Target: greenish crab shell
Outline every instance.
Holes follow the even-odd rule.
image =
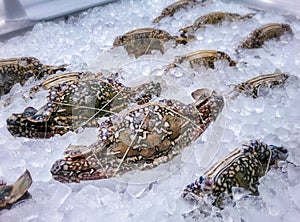
[[[8,93],[14,84],[19,83],[23,85],[29,78],[34,76],[35,78],[40,79],[46,75],[54,74],[58,71],[64,71],[66,66],[67,65],[54,66],[50,66],[42,64],[37,58],[33,57],[19,57],[21,58],[16,58],[0,59],[0,96]]]
[[[145,27],[147,28],[141,28],[133,30],[122,35],[116,37],[113,43],[114,47],[120,46],[124,47],[128,54],[133,54],[136,58],[146,54],[150,54],[154,50],[158,50],[162,53],[164,53],[164,44],[168,41],[173,40],[179,44],[185,44],[190,41],[195,41],[195,36],[182,37],[172,36],[166,31],[160,29]]]
[[[73,131],[81,127],[99,127],[98,118],[111,115],[120,111],[132,103],[142,104],[147,102],[155,96],[159,96],[161,91],[160,84],[152,81],[135,87],[127,87],[114,79],[115,78],[106,78],[83,79],[66,83],[62,83],[51,87],[48,96],[48,103],[38,110],[32,107],[26,108],[23,113],[13,115],[7,119],[7,128],[13,136],[33,138],[48,138],[57,134],[62,135],[69,131]]]
[[[160,29],[148,28],[139,28],[141,29],[136,29],[119,36],[116,37],[113,44],[114,47],[119,46],[124,46],[124,47],[128,54],[134,54],[136,58],[140,56],[145,54],[149,54],[154,50],[159,50],[163,54],[164,50],[163,44],[168,41],[174,39],[169,33],[165,31]]]
[[[89,147],[79,146],[70,146],[65,153],[65,158],[57,161],[53,165],[51,171],[53,178],[61,182],[79,182],[83,180],[89,180],[109,178],[121,175],[132,170],[141,170],[150,169],[170,160],[177,156],[183,148],[189,145],[200,136],[221,111],[224,104],[223,98],[214,92],[208,94],[204,91],[205,96],[200,97],[195,103],[187,105],[175,100],[164,99],[157,102],[151,102],[123,111],[116,115],[101,123],[99,130],[99,141]]]
[[[212,166],[206,173],[193,183],[187,186],[184,191],[183,196],[185,199],[196,200],[206,195],[212,196],[214,200],[213,204],[221,208],[225,197],[223,194],[227,194],[232,198],[232,187],[240,187],[250,191],[255,195],[259,195],[258,188],[260,178],[265,175],[272,166],[276,165],[278,161],[285,161],[288,156],[288,151],[284,148],[266,144],[259,141],[250,141],[250,143],[245,145],[240,149],[236,149],[223,159]]]

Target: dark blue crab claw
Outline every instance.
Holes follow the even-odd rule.
[[[269,145],[270,149],[271,147],[272,155],[272,162],[275,161],[273,162],[280,161],[285,161],[288,157],[288,150],[286,148],[282,147],[278,147],[273,145]]]
[[[245,151],[245,152],[249,152],[254,154],[259,161],[264,164],[268,164],[271,166],[275,164],[279,161],[285,161],[288,157],[288,151],[286,148],[272,145],[269,145],[258,140],[251,140],[249,145],[245,147],[247,147]]]

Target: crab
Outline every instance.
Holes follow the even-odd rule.
[[[248,19],[252,18],[255,14],[254,13],[250,13],[245,15],[240,15],[236,13],[215,12],[214,12],[201,16],[194,21],[193,25],[180,29],[181,35],[183,37],[185,37],[185,34],[189,32],[190,29],[192,29],[192,31],[196,31],[199,29],[203,28],[207,25],[219,25],[223,23],[225,21],[230,21],[230,22],[239,20]]]
[[[197,0],[179,0],[163,9],[160,15],[161,16],[159,16],[153,20],[153,23],[157,23],[162,19],[168,16],[172,17],[175,13],[184,8],[187,8],[189,6],[193,6],[199,3]],[[206,0],[202,0],[203,3]]]
[[[283,85],[286,81],[289,76],[287,73],[282,73],[278,70],[274,70],[276,71],[272,74],[266,74],[258,76],[241,83],[236,85],[235,89],[237,92],[252,96],[254,98],[256,98],[260,96],[265,94],[265,90],[269,88],[272,88],[279,85]]]
[[[168,41],[175,40],[176,44],[185,44],[189,41],[193,41],[195,39],[193,36],[183,37],[172,36],[167,32],[163,30],[159,29],[151,28],[142,28],[133,30],[123,35],[116,37],[113,44],[114,47],[119,46],[124,46],[124,47],[128,54],[133,54],[136,58],[146,54],[150,54],[154,50],[158,50],[162,53],[164,53],[164,48],[163,44]]]
[[[279,161],[285,161],[288,156],[288,152],[286,148],[268,145],[260,141],[255,140],[243,145],[240,149],[236,149],[227,156],[216,163],[202,176],[194,182],[185,188],[182,197],[188,200],[200,202],[208,195],[212,200],[214,205],[221,209],[227,197],[232,198],[233,194],[232,190],[235,186],[249,191],[253,195],[259,195],[258,187],[260,178],[264,176],[271,168],[277,166]]]
[[[6,185],[6,183],[2,181],[0,181],[0,210],[5,209],[10,209],[13,204],[17,202],[31,197],[27,190],[29,189],[32,183],[32,179],[29,171],[27,169],[16,181],[14,184],[10,185]]]
[[[17,137],[38,138],[48,138],[58,134],[62,135],[70,131],[75,131],[80,128],[87,127],[97,127],[99,118],[110,115],[120,111],[125,108],[131,103],[143,104],[149,101],[152,97],[160,95],[161,88],[159,83],[150,82],[133,87],[127,87],[116,80],[117,76],[105,77],[101,74],[85,73],[71,73],[60,76],[56,76],[40,84],[45,88],[51,87],[47,97],[47,103],[38,110],[32,107],[27,107],[23,113],[14,114],[7,119],[7,128],[12,135]]]
[[[151,169],[172,159],[179,154],[182,149],[195,141],[216,118],[223,108],[224,102],[223,97],[219,95],[214,91],[206,89],[201,89],[195,102],[187,105],[177,100],[171,99],[164,99],[147,103],[143,105],[133,107],[123,111],[101,123],[99,136],[97,142],[89,146],[74,146],[70,145],[66,150],[64,159],[57,160],[52,166],[51,171],[53,178],[61,182],[79,182],[85,180],[92,180],[109,178],[121,175],[129,171]]]
[[[19,57],[21,58],[16,58],[0,59],[0,96],[8,93],[14,84],[19,83],[22,85],[31,77],[35,78],[40,79],[46,75],[54,74],[58,71],[64,71],[67,65],[53,66],[45,65],[40,62],[37,58],[33,57]]]
[[[271,23],[262,26],[258,28],[251,32],[245,40],[237,47],[236,51],[239,52],[241,49],[246,48],[250,49],[257,48],[261,48],[266,41],[274,39],[278,39],[285,34],[293,37],[293,33],[292,29],[289,24]]]
[[[191,68],[195,68],[197,66],[203,66],[207,68],[211,68],[214,69],[215,67],[214,63],[218,60],[224,60],[228,61],[230,67],[231,66],[236,66],[237,62],[231,59],[229,55],[224,52],[220,51],[212,50],[197,50],[199,51],[192,52],[186,55],[177,57],[174,62],[167,66],[167,67],[164,72],[168,72],[171,68],[177,67],[177,64],[181,64],[186,61],[188,61],[191,67]]]

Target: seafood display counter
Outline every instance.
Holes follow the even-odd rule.
[[[267,9],[257,1],[249,1],[245,4],[233,1],[199,0],[128,1],[121,0],[72,14],[71,10],[64,14],[68,19],[55,19],[62,16],[36,20],[29,31],[20,35],[16,32],[0,44],[0,221],[218,221],[295,221],[300,215],[300,142],[299,138],[300,82],[299,78],[300,36],[300,22],[293,10],[287,11],[274,6]],[[85,9],[74,1],[74,8]]]

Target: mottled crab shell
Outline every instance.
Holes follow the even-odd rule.
[[[28,190],[32,183],[32,179],[30,174],[28,170],[26,170],[17,180],[14,184],[10,185],[6,185],[4,182],[0,182],[0,210],[4,209],[8,209],[15,203],[21,200],[25,199],[30,198],[30,195],[27,190]]]
[[[172,36],[167,32],[163,30],[159,29],[151,28],[138,28],[140,29],[133,30],[115,38],[113,45],[114,47],[119,46],[124,46],[124,47],[128,54],[133,54],[136,58],[146,54],[150,54],[154,50],[158,50],[162,53],[164,53],[164,43],[170,40],[176,41],[176,43],[185,44],[189,41],[195,40],[193,36],[181,38],[175,37],[177,36]]]
[[[227,21],[232,22],[238,20],[248,19],[252,18],[255,14],[252,13],[244,15],[240,15],[236,13],[215,12],[213,12],[205,15],[201,16],[194,21],[193,25],[180,29],[181,33],[182,31],[182,36],[190,30],[188,29],[192,29],[193,31],[197,31],[198,29],[203,28],[207,25],[220,25],[222,22]]]
[[[98,119],[101,117],[111,115],[120,111],[125,108],[131,103],[143,104],[147,102],[155,96],[159,96],[161,91],[160,84],[152,81],[135,87],[127,87],[113,78],[100,76],[100,78],[84,78],[71,80],[67,78],[65,83],[58,77],[58,86],[51,81],[48,83],[52,86],[48,95],[48,102],[38,110],[32,107],[26,108],[23,113],[13,115],[7,119],[7,127],[12,136],[34,138],[48,138],[57,134],[62,135],[69,131],[73,131],[81,127],[98,127]],[[75,78],[73,72],[71,79]]]
[[[61,71],[65,70],[66,65],[57,66],[53,66],[43,65],[37,58],[31,57],[19,57],[21,58],[16,58],[0,59],[0,96],[8,93],[14,84],[19,83],[22,85],[31,77],[35,76],[34,77],[38,79],[42,78],[45,75],[53,74],[60,70]]]
[[[235,86],[235,90],[236,90],[240,93],[244,93],[244,94],[252,96],[254,98],[256,98],[265,94],[266,89],[271,88],[285,84],[286,81],[289,76],[289,75],[285,73],[281,73],[278,69],[272,74],[267,74],[258,76],[241,83]]]
[[[273,39],[277,40],[282,36],[285,34],[292,36],[293,36],[293,32],[292,29],[289,24],[271,23],[262,26],[258,28],[251,32],[245,40],[238,46],[237,51],[238,51],[243,48],[253,49],[254,48],[258,48],[262,47],[265,42]]]
[[[207,68],[211,68],[214,69],[215,67],[214,63],[218,60],[223,60],[228,61],[230,67],[231,66],[236,66],[237,62],[231,59],[229,55],[224,52],[220,51],[212,50],[197,50],[199,51],[192,52],[186,55],[177,57],[173,63],[167,66],[165,70],[165,72],[169,71],[172,67],[173,68],[177,66],[177,64],[181,64],[186,61],[188,62],[192,69],[198,66],[203,66]]]
[[[179,0],[163,9],[160,15],[161,16],[159,16],[153,20],[153,23],[157,23],[162,19],[168,16],[172,17],[175,13],[182,9],[184,9],[188,7],[189,6],[193,6],[200,2],[196,1],[198,0]],[[201,2],[206,1],[204,0]]]
[[[258,188],[260,178],[266,174],[271,167],[277,165],[277,161],[285,161],[288,156],[288,151],[284,148],[266,144],[259,141],[250,141],[250,144],[245,144],[242,148],[234,150],[227,156],[212,166],[206,173],[193,183],[187,186],[184,191],[183,197],[190,200],[198,200],[206,195],[212,196],[214,200],[213,204],[221,208],[224,201],[224,193],[231,197],[232,197],[232,187],[240,187],[250,191],[253,195],[259,195]]]
[[[195,103],[187,105],[175,100],[164,99],[157,102],[151,102],[121,112],[117,115],[111,117],[100,125],[99,141],[89,147],[79,146],[70,146],[65,153],[65,158],[55,162],[51,170],[54,179],[64,182],[78,182],[85,180],[103,179],[118,176],[132,170],[141,170],[150,169],[170,160],[179,154],[182,148],[186,147],[199,137],[209,125],[216,118],[223,108],[224,101],[222,97],[213,92],[207,90],[203,90],[201,95],[198,95],[198,99]]]

